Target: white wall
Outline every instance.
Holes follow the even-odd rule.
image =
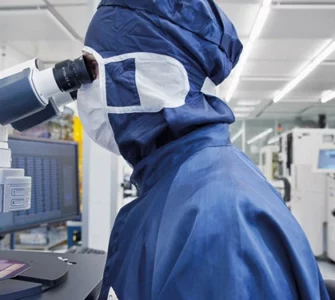
[[[123,191],[121,186],[123,179],[123,162],[121,158],[107,151],[96,144],[85,134],[84,139],[83,192],[83,244],[91,248],[106,250],[108,249],[109,237],[118,211],[122,205]]]

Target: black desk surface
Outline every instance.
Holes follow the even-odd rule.
[[[60,257],[68,259],[71,262],[76,264],[69,266],[69,272],[66,281],[56,287],[44,292],[44,293],[37,297],[32,297],[21,299],[25,300],[90,300],[97,299],[100,291],[104,267],[106,259],[106,255],[74,254],[44,253],[38,253],[38,255],[49,256],[53,259],[56,257]],[[18,259],[22,261],[28,261],[31,255],[36,255],[36,252],[24,252],[14,251],[15,254],[13,259]],[[0,259],[3,253],[7,258],[8,251],[4,252],[0,251]],[[45,266],[47,270],[49,266]]]

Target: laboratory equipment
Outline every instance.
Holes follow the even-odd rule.
[[[78,152],[77,143],[46,140],[19,138],[11,138],[8,143],[12,153],[12,167],[24,170],[26,174],[32,178],[31,201],[31,207],[29,210],[12,212],[1,215],[0,222],[0,233],[4,233],[13,232],[30,228],[45,224],[56,223],[77,218],[80,214],[79,206],[78,169]]]
[[[266,145],[260,149],[259,160],[259,168],[263,174],[271,184],[281,195],[285,202],[289,202],[291,193],[290,189],[291,187],[289,182],[286,178],[279,176],[279,161],[278,157],[279,151],[279,145]],[[279,136],[278,139],[279,142]]]
[[[93,82],[94,78],[94,73],[93,68],[87,60],[83,56],[73,61],[68,60],[58,63],[52,68],[44,70],[41,62],[36,58],[0,72],[0,182],[0,213],[4,213],[22,210],[26,210],[30,208],[31,195],[31,177],[25,176],[22,168],[15,169],[11,167],[11,152],[8,146],[8,126],[11,125],[15,130],[23,131],[31,128],[59,115],[62,107],[66,104],[76,100],[77,94],[77,90],[84,84]]]
[[[95,249],[86,247],[74,246],[67,251],[67,253],[78,254],[87,254],[102,255],[106,255],[106,252],[102,250]]]
[[[315,157],[314,164],[314,171],[320,174],[326,174],[326,179],[327,215],[327,255],[330,260],[335,261],[335,144],[325,145],[319,148]]]
[[[31,204],[31,178],[24,175],[24,170],[11,168],[11,152],[8,146],[8,133],[7,128],[0,126],[0,213],[6,213],[21,210],[29,209]],[[3,218],[1,216],[0,220]]]
[[[77,91],[83,84],[92,83],[94,79],[93,71],[86,60],[83,56],[73,61],[67,60],[56,64],[53,68],[43,69],[43,64],[37,59],[31,60],[0,72],[0,107],[5,108],[0,110],[0,125],[4,126],[10,124],[16,129],[20,131],[28,129],[60,114],[60,108],[66,104],[75,101],[77,96]]]
[[[0,257],[6,260],[17,260],[29,264],[30,268],[22,273],[13,280],[0,281],[0,299],[10,299],[14,300],[29,299],[49,300],[70,299],[97,299],[100,292],[103,270],[106,259],[106,255],[86,255],[66,253],[62,254],[56,253],[46,253],[23,251],[0,251]]]
[[[302,227],[309,240],[315,256],[320,256],[324,254],[326,249],[327,233],[327,203],[328,191],[327,193],[328,178],[326,174],[321,172],[315,172],[316,169],[314,164],[316,152],[322,147],[331,144],[335,144],[335,129],[310,129],[296,128],[280,135],[279,144],[279,176],[288,180],[291,186],[291,194],[288,206],[295,217]]]
[[[260,169],[264,175],[268,180],[273,181],[275,178],[278,170],[278,157],[279,147],[274,145],[267,145],[269,146],[262,147],[260,151]]]

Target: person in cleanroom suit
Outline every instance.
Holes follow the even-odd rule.
[[[143,300],[279,299],[301,299],[305,300],[328,299],[327,291],[307,239],[303,232],[279,195],[247,157],[231,145],[228,125],[234,122],[234,115],[226,103],[215,96],[215,88],[225,80],[239,60],[243,48],[234,27],[222,10],[211,0],[103,0],[88,29],[84,50],[96,68],[97,81],[80,89],[78,108],[86,132],[100,145],[113,152],[121,154],[134,169],[132,180],[139,192],[139,197],[120,211],[112,231],[100,299]]]

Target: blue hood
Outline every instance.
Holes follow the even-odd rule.
[[[230,21],[220,8],[212,0],[163,0],[159,1],[151,0],[103,0],[89,27],[86,38],[85,45],[93,49],[105,58],[136,52],[148,52],[170,56],[178,60],[185,68],[187,72],[190,86],[190,90],[183,106],[176,108],[166,108],[157,113],[108,114],[121,155],[133,166],[157,149],[201,127],[216,123],[229,124],[234,122],[234,115],[230,109],[221,99],[204,94],[201,90],[207,77],[217,86],[224,81],[236,64],[242,51],[242,45],[237,36],[236,30]],[[131,78],[117,76],[120,68],[106,69],[107,83],[107,94],[112,95],[113,103],[107,105],[126,106],[134,105],[134,88],[128,84]]]

